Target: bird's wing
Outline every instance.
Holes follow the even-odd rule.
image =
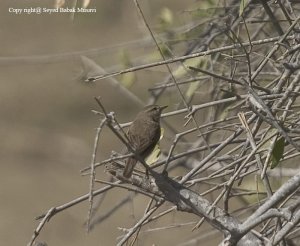
[[[133,125],[132,124],[132,128],[129,129],[128,133],[128,137],[131,144],[135,149],[138,152],[142,154],[144,152],[154,147],[159,139],[160,135],[161,134],[156,132],[160,130],[159,126],[157,127],[152,128],[148,126],[144,123],[139,125],[139,129],[138,133],[135,129],[137,128]]]

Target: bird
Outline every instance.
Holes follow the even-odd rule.
[[[161,113],[167,106],[150,105],[145,107],[142,111],[139,112],[129,128],[127,134],[128,139],[131,146],[140,157],[144,160],[150,155],[158,142],[160,138],[161,131],[160,122]],[[134,157],[129,157],[126,161],[124,170],[122,175],[126,178],[130,178],[133,172],[135,166],[138,160]],[[128,152],[131,151],[127,148]]]

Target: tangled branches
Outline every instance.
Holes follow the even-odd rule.
[[[84,200],[90,200],[88,228],[93,227],[93,198],[98,195],[110,192],[112,188],[123,189],[125,195],[129,190],[150,200],[143,214],[130,229],[124,229],[125,233],[117,244],[122,245],[130,240],[133,244],[147,225],[166,216],[175,210],[182,212],[192,213],[198,219],[193,228],[194,234],[184,245],[200,242],[202,235],[195,234],[206,221],[215,229],[216,234],[220,233],[226,239],[220,240],[220,245],[276,245],[283,242],[287,245],[300,236],[298,226],[300,216],[298,190],[300,183],[300,173],[297,163],[300,149],[299,140],[299,128],[298,97],[300,88],[299,41],[299,10],[289,2],[253,1],[245,6],[240,6],[233,0],[229,5],[224,5],[224,13],[215,12],[213,16],[194,23],[193,29],[175,35],[187,35],[189,42],[182,48],[184,41],[171,42],[166,36],[156,36],[148,23],[138,2],[134,1],[142,21],[161,57],[159,61],[133,66],[127,69],[91,76],[87,73],[86,81],[96,81],[114,76],[161,66],[166,66],[166,74],[161,83],[149,88],[149,98],[147,103],[167,102],[172,110],[162,115],[165,132],[165,141],[160,158],[150,169],[141,161],[150,173],[150,177],[137,172],[128,180],[121,175],[125,159],[135,154],[114,155],[97,163],[95,158],[101,138],[101,129],[106,126],[130,149],[123,130],[129,123],[119,124],[115,113],[107,113],[107,108],[97,99],[103,113],[95,141],[92,164],[81,171],[85,174],[90,174],[90,190],[88,194],[66,204],[50,209],[33,236],[33,241],[46,221],[59,212]],[[96,179],[96,170],[106,165],[107,175],[114,180],[106,181]],[[136,100],[136,96],[119,83],[119,91]],[[131,200],[126,198],[109,211],[107,217],[119,209],[121,205]],[[162,49],[163,44],[169,48],[169,55],[165,54]],[[96,190],[96,182],[104,186]],[[177,95],[167,100],[169,93]],[[84,62],[93,62],[86,58],[82,58]],[[104,223],[103,217],[98,223]],[[194,64],[189,63],[193,58]]]

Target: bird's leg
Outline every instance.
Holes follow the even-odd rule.
[[[162,176],[167,177],[168,177],[168,173],[165,169],[164,171],[163,169]]]

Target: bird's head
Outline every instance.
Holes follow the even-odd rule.
[[[144,108],[143,112],[154,121],[159,121],[161,113],[166,107],[167,109],[167,106],[150,105]]]

